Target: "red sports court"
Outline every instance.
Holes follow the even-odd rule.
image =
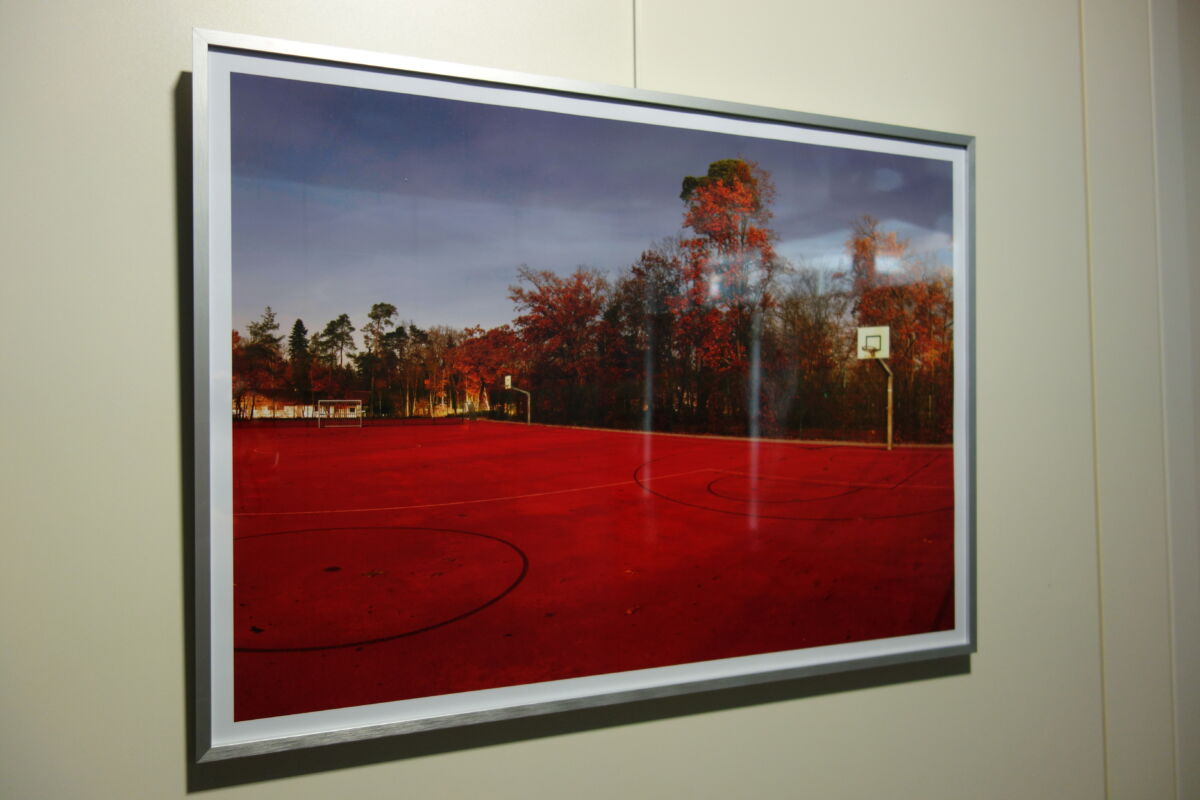
[[[242,720],[942,630],[953,628],[953,458],[950,446],[896,448],[651,433],[449,419],[328,429],[280,422],[234,425],[235,720]]]

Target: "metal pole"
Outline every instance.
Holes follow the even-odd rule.
[[[887,449],[890,451],[893,445],[893,375],[889,368],[888,377],[888,387],[887,391],[888,399],[887,438]]]
[[[887,386],[887,450],[892,450],[893,442],[893,372],[884,359],[876,359],[886,372],[888,377]]]
[[[520,392],[526,396],[527,404],[527,424],[531,424],[531,396],[529,392],[515,387],[511,387],[516,391]]]

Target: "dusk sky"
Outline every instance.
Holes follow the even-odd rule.
[[[239,331],[271,305],[285,335],[300,317],[311,334],[344,311],[360,330],[372,303],[392,302],[400,318],[418,325],[497,326],[516,317],[508,292],[521,265],[567,274],[582,265],[615,276],[655,242],[680,234],[684,208],[678,194],[685,175],[703,175],[711,162],[732,157],[755,161],[770,174],[777,188],[771,227],[778,233],[777,252],[794,263],[843,270],[847,263],[844,246],[853,220],[869,213],[910,241],[910,250],[949,265],[952,212],[951,164],[946,161],[883,154],[240,74],[231,77],[233,260],[233,324]]]

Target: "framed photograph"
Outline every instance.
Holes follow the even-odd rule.
[[[212,760],[974,652],[972,261],[972,137],[282,41],[203,31],[195,33],[194,98],[198,761]]]

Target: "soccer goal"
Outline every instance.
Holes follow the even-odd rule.
[[[341,427],[361,427],[363,418],[361,400],[339,399],[318,400],[317,411],[318,428]]]

